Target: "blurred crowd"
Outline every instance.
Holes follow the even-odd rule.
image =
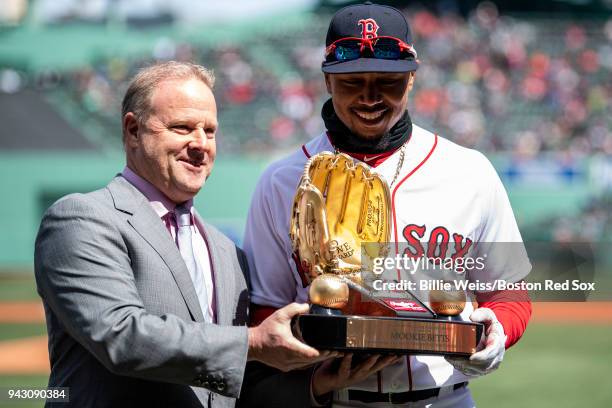
[[[549,20],[531,21],[500,17],[492,3],[482,3],[467,21],[453,15],[436,17],[426,12],[417,12],[412,19],[423,64],[414,98],[415,118],[423,118],[446,135],[464,145],[473,146],[485,151],[501,151],[512,152],[523,158],[533,157],[543,151],[563,152],[575,157],[599,153],[612,154],[611,114],[612,86],[610,75],[612,68],[612,19],[602,23]]]
[[[412,27],[421,64],[409,106],[413,121],[461,144],[487,152],[511,152],[518,158],[530,158],[546,150],[576,158],[597,154],[612,155],[612,80],[612,21],[531,20],[500,16],[493,3],[480,4],[467,18],[451,13],[436,15],[424,10],[405,10]],[[216,91],[221,125],[219,143],[223,151],[241,153],[266,153],[291,147],[316,135],[323,129],[319,111],[327,96],[320,67],[325,33],[330,16],[314,16],[308,28],[227,42],[212,46],[201,46],[160,38],[149,56],[138,58],[109,57],[77,71],[41,73],[29,83],[49,94],[60,94],[56,99],[66,106],[71,104],[111,138],[120,139],[117,132],[120,97],[130,77],[144,64],[152,60],[192,60],[213,68],[217,77]],[[0,73],[0,86],[5,92],[20,89],[19,76],[9,69]]]
[[[605,252],[605,256],[612,260],[612,256],[609,252],[610,239],[612,238],[612,214],[610,210],[612,206],[612,192],[608,191],[601,195],[590,199],[576,213],[558,215],[558,214],[547,216],[532,224],[521,226],[521,233],[525,242],[555,242],[560,244],[589,243],[601,247]]]
[[[612,155],[612,20],[567,20],[500,16],[492,3],[482,3],[466,18],[454,13],[435,14],[421,9],[404,10],[413,28],[414,42],[421,62],[414,90],[410,96],[409,109],[414,122],[465,146],[474,147],[486,153],[506,153],[519,165],[545,153],[562,162],[571,163],[586,157]],[[217,144],[223,153],[271,155],[292,148],[323,131],[320,108],[328,97],[320,69],[325,35],[330,16],[313,15],[306,27],[292,31],[246,36],[238,42],[230,40],[207,46],[180,42],[164,37],[158,39],[150,55],[130,58],[106,57],[85,68],[70,72],[42,72],[31,77],[10,69],[0,70],[0,92],[17,92],[25,87],[44,92],[60,111],[73,110],[68,116],[84,131],[101,133],[93,139],[120,148],[120,101],[129,80],[142,66],[154,60],[178,60],[195,61],[214,69],[217,80],[215,93],[219,107],[220,127]],[[579,213],[566,217],[554,217],[525,229],[526,239],[538,239],[540,231],[547,231],[548,237],[540,237],[558,242],[575,241],[596,241],[612,236],[612,197],[608,194],[591,200]]]

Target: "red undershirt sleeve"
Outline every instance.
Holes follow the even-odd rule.
[[[528,323],[532,312],[531,302],[527,290],[504,290],[477,294],[478,306],[491,309],[495,314],[498,320],[502,325],[507,338],[505,346],[507,350],[520,339],[526,329]]]
[[[256,326],[262,323],[263,321],[277,310],[277,308],[269,306],[263,306],[252,303],[250,305],[250,321],[249,326],[252,327]]]

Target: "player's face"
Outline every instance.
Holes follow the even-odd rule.
[[[377,139],[390,130],[399,120],[407,108],[408,96],[414,81],[414,73],[352,73],[348,74],[325,74],[327,90],[331,95],[335,112],[342,121],[353,133],[366,139]]]
[[[128,165],[141,176],[150,182],[176,203],[184,202],[196,195],[211,172],[216,154],[215,134],[217,129],[217,110],[213,93],[207,85],[196,79],[162,81],[151,94],[150,104],[151,109],[144,123],[139,123],[133,114],[128,113],[124,119],[124,130]]]

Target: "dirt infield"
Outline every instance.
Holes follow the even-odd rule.
[[[612,325],[612,302],[557,303],[547,302],[533,303],[532,323],[572,324],[595,324]],[[33,337],[23,339],[0,342],[0,375],[7,374],[44,374],[49,372],[49,363],[46,337]],[[5,302],[0,304],[0,330],[2,330],[1,323],[44,323],[44,312],[40,302]]]
[[[46,336],[42,336],[23,339],[0,342],[0,375],[4,375],[9,374],[13,375],[18,374],[43,374],[49,372],[49,361],[47,347],[47,340]]]
[[[31,374],[44,374],[49,372],[49,361],[46,335],[15,340],[4,341],[0,341],[0,375]],[[44,310],[41,302],[38,301],[34,302],[0,302],[0,330],[2,330],[1,323],[39,323],[43,324],[45,321]]]
[[[532,304],[533,309],[531,321],[539,323],[555,323],[578,324],[597,324],[608,325],[612,324],[612,302],[538,302]]]
[[[45,322],[44,309],[41,302],[35,302],[32,301],[28,302],[0,302],[0,323],[32,323]]]
[[[612,324],[612,302],[536,302],[532,304],[533,308],[532,321],[537,322],[562,323],[581,324],[579,323],[592,324]],[[40,302],[0,302],[0,323],[45,323],[44,310]]]

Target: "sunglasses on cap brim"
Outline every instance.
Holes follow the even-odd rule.
[[[325,55],[328,62],[336,60],[340,62],[354,60],[363,57],[392,60],[407,59],[417,59],[417,53],[413,46],[404,42],[396,37],[384,36],[378,36],[373,38],[367,38],[347,37],[336,40],[326,48]]]

